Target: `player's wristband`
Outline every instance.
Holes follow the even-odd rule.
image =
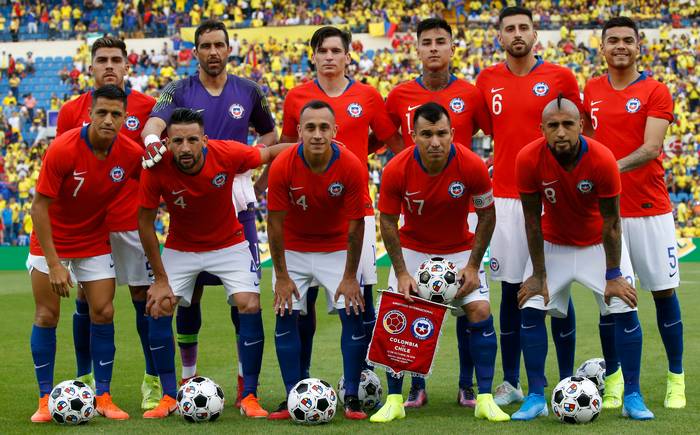
[[[622,273],[620,267],[617,267],[613,268],[608,268],[606,271],[606,280],[613,280],[622,276]]]
[[[146,146],[153,143],[160,142],[160,138],[158,135],[152,134],[148,134],[144,139],[144,143]]]

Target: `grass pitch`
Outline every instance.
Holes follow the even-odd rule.
[[[685,338],[685,365],[688,406],[683,410],[666,410],[663,406],[667,366],[664,349],[656,325],[654,305],[650,294],[640,294],[640,316],[644,333],[642,372],[642,388],[647,404],[656,415],[656,421],[636,422],[621,418],[619,410],[603,411],[597,422],[581,427],[562,425],[552,416],[531,422],[491,423],[474,419],[472,410],[461,408],[456,404],[458,363],[453,317],[449,316],[445,325],[433,374],[428,380],[429,405],[423,409],[407,411],[407,419],[383,425],[347,421],[339,414],[330,425],[308,428],[289,423],[245,419],[232,406],[235,389],[236,362],[233,329],[221,288],[208,288],[203,299],[203,325],[200,335],[198,372],[212,378],[222,386],[228,399],[225,413],[216,423],[192,425],[176,416],[160,421],[141,419],[139,388],[143,373],[143,361],[128,290],[123,286],[118,289],[115,304],[116,347],[117,351],[112,392],[116,402],[132,416],[128,421],[116,422],[97,417],[86,426],[68,428],[52,424],[33,425],[28,419],[37,406],[37,390],[29,344],[33,307],[29,278],[25,272],[0,272],[2,351],[0,433],[53,433],[71,430],[80,433],[172,433],[176,430],[191,433],[300,433],[307,431],[334,433],[365,431],[376,433],[455,433],[466,430],[481,433],[528,433],[585,431],[589,433],[697,433],[700,429],[700,407],[695,400],[700,394],[696,376],[700,370],[700,321],[694,309],[700,306],[700,295],[696,290],[700,281],[700,264],[685,263],[682,268],[683,283],[679,292],[683,314]],[[273,410],[285,396],[274,348],[274,321],[269,270],[265,270],[262,286],[263,307],[266,341],[259,393],[265,407]],[[340,324],[336,316],[319,314],[311,374],[335,385],[342,372],[340,349]],[[589,291],[577,285],[573,291],[577,318],[577,365],[587,359],[601,356],[597,324],[597,306]],[[73,299],[63,300],[62,316],[57,333],[58,347],[55,375],[55,383],[74,377],[75,363],[72,341]],[[555,351],[550,337],[547,373],[550,384],[545,393],[550,394],[558,376]],[[491,297],[497,324],[500,288],[496,282]],[[502,380],[499,353],[494,388]],[[389,268],[380,268],[380,283],[385,283]],[[513,413],[518,406],[505,407],[506,412]],[[325,304],[320,300],[316,309],[323,311]],[[522,382],[527,383],[523,366],[521,372]],[[386,387],[384,374],[379,375]],[[404,386],[407,394],[408,380]]]

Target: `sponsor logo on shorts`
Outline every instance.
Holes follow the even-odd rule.
[[[231,116],[235,119],[242,119],[245,111],[244,107],[241,104],[235,103],[229,107],[228,111]]]
[[[465,188],[464,184],[462,182],[458,181],[453,181],[449,186],[448,191],[450,195],[454,198],[459,198],[464,195]]]
[[[354,118],[359,118],[362,114],[363,110],[362,106],[358,103],[354,102],[355,103],[350,103],[347,107],[347,111],[350,116]]]
[[[344,189],[344,185],[337,181],[332,183],[331,183],[328,188],[328,192],[331,197],[337,197],[341,195]]]
[[[582,194],[586,194],[590,193],[593,189],[594,185],[592,181],[588,180],[582,180],[577,184],[577,188]]]
[[[130,131],[135,131],[139,129],[140,123],[139,119],[135,116],[132,115],[127,117],[124,124],[126,128]]]
[[[225,183],[227,179],[227,174],[224,172],[220,172],[211,181],[214,186],[219,188],[223,186]]]
[[[539,97],[546,96],[549,92],[549,86],[544,82],[538,82],[533,86],[532,91],[535,95]]]
[[[385,330],[392,335],[399,334],[405,330],[407,322],[405,315],[401,312],[397,310],[391,310],[385,314],[382,320],[382,323]]]
[[[500,266],[499,262],[496,258],[492,257],[490,260],[489,265],[490,269],[495,272],[499,270]]]
[[[640,100],[638,98],[632,97],[634,98],[631,98],[627,101],[625,106],[626,110],[630,113],[634,113],[638,112],[641,108],[642,105]]]
[[[419,317],[413,321],[411,327],[411,331],[414,337],[420,340],[425,340],[429,338],[433,335],[435,329],[433,324],[431,320],[425,317]]]
[[[117,183],[123,181],[123,180],[125,176],[125,172],[123,168],[119,166],[114,166],[110,171],[110,176],[113,182]]]
[[[463,99],[456,97],[451,100],[449,104],[450,109],[455,113],[459,113],[463,112],[465,108],[465,104],[463,100]]]

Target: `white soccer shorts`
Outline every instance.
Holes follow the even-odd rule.
[[[467,264],[471,254],[471,250],[448,254],[433,254],[420,252],[402,247],[402,252],[407,271],[413,276],[418,269],[421,263],[434,257],[442,257],[454,263],[458,269],[464,268]],[[472,302],[479,301],[484,301],[489,302],[490,298],[490,291],[483,266],[484,265],[480,263],[479,274],[481,286],[463,298],[457,299],[451,302],[452,306],[459,308]],[[396,291],[398,283],[396,275],[393,266],[389,272],[388,287],[390,291]],[[465,315],[464,311],[461,309],[453,311],[457,315]]]
[[[197,276],[202,272],[207,272],[218,277],[222,281],[229,305],[235,305],[233,294],[244,292],[259,293],[259,282],[256,272],[251,270],[252,259],[247,240],[229,247],[211,251],[199,252],[187,252],[164,248],[161,256],[168,280],[175,296],[179,297],[179,305],[187,307],[191,304],[192,297]]]
[[[656,291],[674,289],[680,285],[680,275],[674,221],[672,213],[662,215],[634,218],[622,218],[622,226],[625,244],[629,253],[633,269],[639,279],[641,287],[647,290]]]
[[[529,307],[547,311],[554,317],[566,318],[571,289],[571,284],[575,281],[592,290],[602,315],[627,312],[637,310],[630,307],[618,298],[612,298],[609,306],[605,304],[604,295],[606,283],[606,258],[603,243],[584,247],[553,244],[545,241],[544,245],[545,265],[547,276],[547,284],[550,302],[545,308],[543,296],[532,297],[524,304],[523,308]],[[634,280],[630,260],[623,243],[620,267],[623,275],[634,287]],[[528,260],[525,273],[521,281],[525,281],[532,273],[532,263]]]
[[[374,215],[370,216],[365,216],[364,221],[364,236],[359,268],[361,279],[360,286],[377,284],[376,253],[376,219]]]
[[[115,278],[115,270],[111,254],[104,254],[98,256],[82,258],[65,259],[61,259],[62,264],[68,269],[73,279],[79,282],[87,282]],[[36,256],[29,253],[26,264],[27,268],[30,274],[34,269],[45,274],[49,274],[49,268],[44,256]]]
[[[137,230],[122,232],[110,232],[110,241],[115,268],[116,276],[118,285],[141,286],[150,286],[153,280],[153,274],[150,265],[142,247]]]
[[[519,199],[495,197],[496,223],[490,246],[490,263],[491,276],[493,280],[515,283],[521,282],[529,256],[522,206]]]

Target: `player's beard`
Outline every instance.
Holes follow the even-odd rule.
[[[524,44],[515,46],[511,43],[510,45],[506,46],[506,50],[512,57],[519,58],[529,55],[531,51],[534,44],[534,40],[529,43],[524,40],[518,40]]]
[[[183,154],[178,156],[175,160],[176,165],[183,171],[189,171],[197,165],[201,158],[201,154],[198,155],[193,153],[191,154]],[[181,162],[185,157],[190,159],[185,163]]]
[[[216,66],[212,68],[211,68],[207,62],[200,62],[200,65],[206,74],[212,77],[216,77],[225,72],[225,63],[221,62]]]

